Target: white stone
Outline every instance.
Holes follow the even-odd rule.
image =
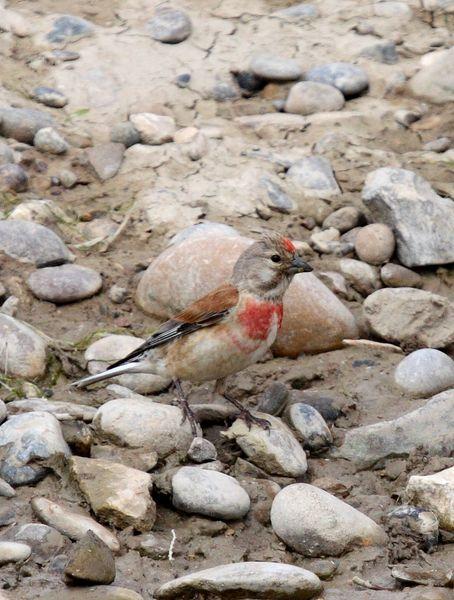
[[[406,357],[400,362],[395,371],[394,378],[397,385],[406,392],[415,397],[427,397],[452,387],[454,387],[454,362],[447,354],[435,349],[421,349],[413,352]]]
[[[31,548],[27,544],[16,542],[4,541],[0,541],[0,565],[6,564],[10,562],[17,562],[25,560],[30,556],[31,552]]]
[[[432,475],[424,476],[414,475],[410,477],[406,489],[406,495],[411,503],[430,510],[434,512],[438,518],[440,527],[449,531],[454,531],[454,466]]]
[[[46,354],[47,348],[46,344],[42,338],[24,323],[13,318],[5,314],[0,314],[0,367],[2,372],[13,377],[20,377],[26,379],[31,379],[42,376],[45,372],[46,368]]]
[[[152,145],[159,145],[172,141],[176,130],[175,120],[172,117],[150,113],[138,113],[130,115],[129,119],[140,135],[142,143]]]

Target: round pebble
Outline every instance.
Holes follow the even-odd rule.
[[[380,275],[384,284],[389,287],[415,287],[417,288],[422,286],[422,279],[419,274],[403,266],[392,263],[387,263],[381,268]]]
[[[152,38],[160,42],[174,44],[179,43],[188,38],[192,31],[192,24],[188,15],[183,11],[167,6],[159,8],[151,19],[147,22],[147,28]]]
[[[355,206],[347,206],[339,209],[330,214],[323,222],[323,228],[327,229],[332,227],[336,229],[341,233],[344,233],[356,227],[361,217],[361,212]]]
[[[57,155],[65,153],[69,147],[68,143],[64,139],[56,130],[51,127],[41,128],[35,135],[33,142],[35,147],[44,152]]]
[[[311,81],[328,84],[333,86],[340,90],[346,98],[358,95],[368,89],[369,83],[369,79],[365,71],[361,68],[350,63],[340,62],[330,63],[314,67],[305,76],[306,80]]]
[[[356,237],[355,246],[355,250],[359,258],[366,262],[374,265],[378,265],[388,261],[393,255],[395,247],[395,240],[394,235],[390,227],[384,224],[379,223],[375,223],[362,228]]]
[[[401,389],[415,397],[428,397],[438,393],[454,386],[454,361],[446,354],[438,350],[429,348],[424,348],[413,352],[404,358],[399,364],[396,369],[394,377],[396,383]]]
[[[302,76],[302,68],[295,60],[268,54],[262,54],[254,57],[250,63],[250,70],[256,75],[268,81],[281,81],[279,82],[292,81],[298,79]]]
[[[308,115],[318,112],[325,112],[341,110],[345,102],[344,97],[340,91],[333,86],[322,83],[307,81],[296,83],[292,88],[291,88],[285,104],[285,112],[304,115]]]
[[[7,192],[25,192],[28,188],[28,176],[22,167],[16,164],[8,163],[0,166],[0,191]]]
[[[25,560],[30,556],[31,552],[31,548],[26,544],[22,543],[5,541],[0,541],[0,565],[6,564],[10,562],[17,562]]]
[[[47,106],[55,108],[61,108],[65,106],[68,102],[67,97],[62,93],[50,87],[41,86],[34,89],[32,95],[35,100]]]
[[[113,126],[111,131],[110,138],[112,142],[124,144],[125,147],[129,147],[135,144],[140,143],[140,134],[131,122],[127,121],[125,122],[119,123]]]
[[[90,297],[97,293],[102,288],[102,281],[101,276],[97,272],[90,268],[72,264],[62,265],[63,266],[42,268],[32,273],[29,277],[27,282],[32,292],[37,298],[59,304],[63,304],[80,300]]]

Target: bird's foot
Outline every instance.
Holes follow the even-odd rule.
[[[180,407],[183,413],[181,424],[183,425],[187,420],[190,424],[192,433],[194,437],[197,437],[199,434],[197,426],[199,425],[197,418],[195,414],[191,408],[186,400],[179,400]]]
[[[268,420],[254,416],[251,412],[244,408],[242,408],[239,413],[238,418],[244,420],[249,430],[250,430],[253,425],[256,425],[265,430],[269,433],[271,428],[271,424]]]

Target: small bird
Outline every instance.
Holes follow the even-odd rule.
[[[180,381],[189,381],[196,384],[216,380],[214,394],[222,395],[239,409],[240,415],[250,427],[254,423],[269,429],[269,422],[254,416],[236,400],[226,395],[224,390],[226,377],[242,370],[263,358],[275,340],[283,318],[283,297],[294,275],[298,273],[313,271],[312,267],[299,256],[293,243],[287,238],[275,233],[271,233],[249,246],[240,256],[234,266],[232,279],[194,302],[181,312],[163,324],[139,347],[103,372],[82,379],[71,384],[81,387],[126,373],[149,373],[172,378],[180,407],[183,412],[183,421],[188,418],[194,435],[197,431],[195,416],[189,405]]]

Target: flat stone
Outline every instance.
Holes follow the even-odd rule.
[[[314,67],[305,75],[305,79],[309,81],[313,81],[334,86],[341,91],[346,98],[358,95],[362,92],[368,89],[369,83],[369,79],[367,73],[361,68],[350,63],[340,62],[330,63]]]
[[[449,531],[454,531],[454,466],[440,472],[430,475],[425,476],[415,475],[411,476],[406,487],[406,495],[410,502],[427,509],[433,511],[438,518],[440,527]]]
[[[360,56],[380,63],[391,65],[397,63],[399,59],[396,49],[395,43],[391,41],[385,41],[366,47],[360,52]]]
[[[0,221],[0,251],[5,252],[9,256],[22,262],[33,263],[40,268],[52,264],[61,264],[73,261],[73,256],[59,237],[51,230],[39,224],[28,221],[16,220]]]
[[[7,163],[7,164],[0,165],[0,192],[23,192],[27,190],[29,181],[27,174],[23,168],[19,165]]]
[[[388,457],[407,456],[417,448],[421,448],[433,455],[445,455],[454,445],[454,390],[449,390],[441,393],[433,397],[422,406],[395,419],[360,427],[347,431],[343,443],[334,454],[352,461],[361,468],[368,468],[380,460]]]
[[[46,590],[43,595],[39,595],[39,600],[144,600],[143,596],[130,589],[109,585],[98,585],[87,588],[78,587],[73,589],[65,587],[61,588],[54,592]]]
[[[72,402],[47,400],[47,398],[30,398],[22,400],[15,400],[8,403],[8,411],[9,415],[13,415],[38,411],[52,413],[58,420],[63,420],[69,417],[73,419],[79,419],[84,421],[91,422],[95,415],[97,410],[95,407],[73,403]]]
[[[175,122],[173,118],[168,116],[159,115],[151,113],[138,113],[130,115],[130,121],[138,132],[142,143],[152,145],[160,145],[172,141],[176,128]]]
[[[26,560],[30,556],[31,552],[31,548],[27,544],[15,542],[5,541],[0,541],[0,565],[4,565],[11,562],[18,562]]]
[[[386,341],[399,344],[411,349],[423,347],[436,348],[444,348],[454,342],[454,304],[444,297],[430,292],[409,288],[386,288],[375,292],[367,297],[363,305],[363,313],[367,324],[373,333]]]
[[[418,288],[422,287],[423,280],[419,274],[403,266],[391,263],[387,263],[381,268],[380,273],[381,278],[384,284],[389,287],[414,287]]]
[[[344,277],[351,285],[354,289],[364,296],[367,296],[382,287],[377,268],[363,262],[353,259],[344,258],[339,261],[339,267]]]
[[[287,418],[290,425],[295,432],[297,437],[301,442],[304,448],[312,452],[316,452],[324,449],[331,445],[333,441],[331,433],[325,421],[319,412],[310,405],[302,403],[294,403],[289,406],[286,412]]]
[[[14,541],[25,543],[30,546],[33,552],[33,561],[43,564],[50,559],[61,552],[65,546],[66,541],[62,534],[52,527],[39,523],[27,523],[18,527],[14,534]]]
[[[55,123],[52,117],[48,114],[40,110],[30,109],[8,108],[0,108],[0,134],[6,138],[13,138],[20,142],[29,144],[33,143],[34,136],[40,129],[48,127],[53,127]]]
[[[53,43],[72,42],[85,37],[91,37],[94,33],[94,28],[92,24],[84,19],[73,15],[63,15],[54,22],[52,30],[48,33],[46,37],[48,41]]]
[[[131,146],[140,142],[140,135],[134,126],[130,121],[126,121],[115,125],[111,128],[110,138],[112,142],[123,144],[127,148]]]
[[[100,144],[88,149],[87,152],[88,159],[96,174],[101,181],[105,181],[115,176],[121,167],[125,150],[125,146],[121,143],[109,142],[111,143]]]
[[[395,371],[394,378],[397,385],[405,392],[414,397],[427,397],[450,388],[454,386],[454,361],[446,354],[434,349],[421,349],[413,352],[407,356],[400,362]]]
[[[73,540],[81,540],[89,530],[105,542],[110,549],[115,552],[119,551],[120,545],[116,537],[106,528],[98,523],[89,516],[80,512],[76,512],[66,507],[62,506],[43,497],[36,496],[31,499],[31,507],[40,520],[59,531],[59,532]]]
[[[300,3],[278,11],[274,14],[290,19],[312,20],[320,16],[319,10],[316,6],[312,4]]]
[[[68,102],[68,98],[64,94],[53,88],[44,86],[39,86],[34,89],[32,95],[35,100],[47,106],[55,108],[61,108],[65,106]]]
[[[182,414],[180,409],[176,407],[134,398],[126,399],[122,398],[109,401],[99,408],[93,423],[99,435],[113,442],[133,448],[145,448],[149,450],[155,450],[161,458],[178,451],[186,453],[190,446],[193,438],[190,425],[186,420],[182,425]]]
[[[351,506],[325,491],[308,484],[298,483],[286,487],[278,493],[273,502],[271,513],[271,521],[273,530],[289,547],[306,556],[338,556],[358,546],[382,545],[386,544],[386,534],[374,521]]]
[[[355,249],[356,253],[361,260],[372,265],[379,265],[389,261],[394,252],[395,246],[395,239],[392,229],[386,225],[381,223],[375,223],[366,226],[360,229],[355,241]]]
[[[182,467],[172,478],[173,503],[174,507],[185,512],[202,515],[223,520],[234,520],[243,518],[250,509],[250,500],[247,493],[234,478],[226,474],[195,467]]]
[[[341,234],[351,230],[357,226],[361,217],[361,212],[355,206],[345,206],[331,213],[323,222],[323,229],[333,228],[337,229]]]
[[[261,413],[254,413],[260,417],[266,419],[270,424],[269,432],[254,424],[250,430],[243,420],[237,419],[227,431],[221,433],[225,438],[235,440],[251,462],[263,469],[270,474],[281,475],[291,477],[300,477],[307,471],[307,463],[306,456],[304,451],[289,428],[279,418]]]
[[[341,193],[340,189],[334,177],[333,171],[330,162],[326,158],[319,156],[309,156],[294,163],[287,172],[287,179],[294,183],[296,189],[302,194],[328,199]]]
[[[152,38],[163,43],[177,44],[188,38],[192,31],[192,24],[190,19],[186,12],[169,6],[161,6],[156,9],[154,16],[147,22],[146,27]]]
[[[344,96],[336,87],[327,84],[310,81],[304,81],[296,84],[290,89],[289,94],[285,103],[285,112],[303,115],[308,115],[319,112],[337,111],[342,109],[345,103]]]
[[[114,581],[116,573],[114,558],[110,549],[102,540],[91,531],[89,531],[73,546],[69,560],[65,570],[65,574],[71,581],[89,583],[94,583],[109,584]]]
[[[103,521],[114,527],[121,529],[131,526],[140,531],[147,531],[151,529],[154,523],[156,515],[156,507],[150,495],[152,480],[148,473],[113,462],[100,459],[78,457],[74,456],[68,462],[70,473],[89,503],[94,513]]]
[[[425,567],[419,564],[407,564],[403,565],[398,565],[393,567],[391,573],[393,577],[404,585],[404,586],[410,584],[433,586],[444,586],[449,587],[452,580],[453,571],[449,569],[445,569],[429,566]]]
[[[37,298],[57,304],[65,304],[71,302],[76,302],[92,296],[99,292],[102,287],[102,278],[97,272],[90,268],[72,264],[69,264],[60,266],[43,268],[31,273],[28,278],[27,283],[31,291]]]
[[[407,267],[449,263],[454,261],[454,245],[452,241],[452,232],[454,228],[454,204],[451,199],[438,196],[425,179],[408,170],[387,167],[378,169],[368,174],[362,195],[363,201],[375,220],[389,225],[394,231],[396,238],[398,259]]]
[[[253,57],[250,63],[250,70],[256,75],[268,81],[276,81],[280,82],[291,81],[298,79],[302,76],[302,69],[296,60],[269,54],[261,54]]]
[[[322,585],[318,577],[311,572],[296,566],[281,563],[261,562],[242,562],[234,564],[221,565],[184,576],[169,582],[160,587],[155,593],[156,598],[162,600],[170,599],[187,600],[196,594],[213,593],[222,598],[228,599],[263,598],[272,598],[282,600],[306,600],[313,597],[321,592]]]
[[[454,101],[454,74],[451,66],[454,59],[454,48],[451,48],[438,57],[437,59],[423,67],[411,78],[408,85],[411,92],[416,96],[437,104],[441,104]]]
[[[68,456],[72,453],[63,438],[59,422],[53,415],[43,412],[33,412],[10,417],[0,428],[0,445],[3,449],[0,464],[0,475],[9,483],[13,485],[25,485],[39,481],[48,473],[48,468],[39,465],[36,460],[62,456]]]

